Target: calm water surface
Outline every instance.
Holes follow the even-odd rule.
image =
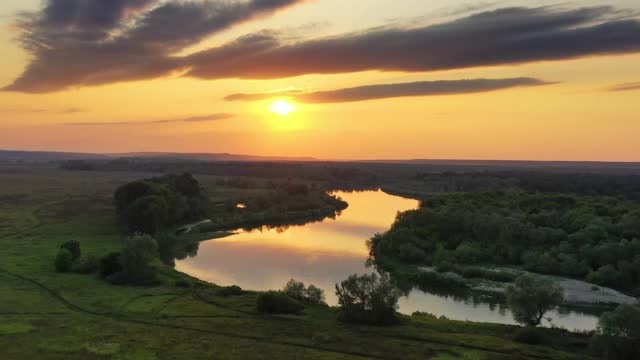
[[[334,284],[346,279],[350,274],[372,272],[364,266],[369,253],[364,242],[376,233],[386,231],[393,222],[398,211],[404,211],[418,207],[418,201],[389,195],[380,191],[368,191],[351,193],[339,192],[334,193],[349,203],[349,207],[337,218],[281,230],[274,229],[246,232],[241,230],[234,235],[201,243],[197,256],[176,262],[176,268],[195,277],[221,285],[237,285],[245,289],[262,290],[281,289],[288,280],[292,278],[324,289],[329,305],[335,305]],[[400,299],[400,312],[410,314],[415,311],[422,311],[445,316],[451,319],[514,324],[510,311],[504,306],[427,293],[414,289],[409,295]],[[571,329],[590,330],[596,327],[597,317],[574,312],[563,313],[553,312],[548,315],[555,325]]]

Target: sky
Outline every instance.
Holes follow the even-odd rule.
[[[154,151],[228,153],[274,156],[308,156],[324,159],[497,159],[548,160],[640,161],[640,3],[636,0],[531,1],[399,0],[109,0],[2,0],[0,10],[0,149],[114,153]]]

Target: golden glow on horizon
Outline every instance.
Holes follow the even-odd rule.
[[[115,153],[132,151],[223,152],[277,156],[309,156],[321,159],[393,159],[426,158],[634,161],[640,161],[638,90],[613,92],[607,90],[618,84],[640,81],[640,53],[634,54],[586,57],[570,60],[542,61],[513,65],[476,67],[434,72],[367,71],[335,74],[309,74],[288,78],[203,80],[175,75],[148,81],[144,80],[82,87],[56,92],[31,94],[0,91],[0,149]],[[261,28],[295,29],[303,40],[356,32],[387,24],[387,18],[402,19],[420,15],[432,15],[428,23],[444,23],[459,15],[445,15],[444,8],[468,4],[469,0],[434,1],[401,0],[402,5],[363,6],[359,1],[323,0],[289,8],[270,17],[259,17],[201,42],[197,51],[221,45]],[[297,103],[285,95],[300,90],[328,91],[367,85],[484,78],[508,78],[529,76],[556,83],[548,86],[506,89],[494,92],[455,95],[393,98],[349,103]],[[41,0],[0,0],[0,23],[7,31],[0,33],[0,87],[11,84],[29,64],[29,56],[14,39],[19,34],[11,26],[15,18],[10,14],[41,9]],[[166,119],[188,119],[214,113],[234,114],[232,119],[216,121],[161,122]],[[263,94],[271,92],[273,97],[252,101],[225,101],[226,96],[236,93]],[[616,0],[620,8],[638,8],[638,0]],[[69,123],[112,123],[98,126],[73,126]],[[310,28],[307,24],[323,24],[331,18],[331,24]],[[523,0],[513,0],[519,4],[530,6]]]
[[[287,100],[281,99],[274,102],[270,105],[270,111],[271,111],[281,116],[286,116],[295,111],[296,111],[297,107],[293,104]]]

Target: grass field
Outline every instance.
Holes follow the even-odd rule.
[[[335,308],[309,306],[301,316],[264,316],[255,311],[256,293],[249,291],[239,296],[219,296],[215,285],[202,283],[168,267],[161,267],[161,285],[150,287],[113,286],[95,275],[63,274],[54,272],[53,260],[60,244],[68,240],[79,240],[84,255],[100,256],[121,248],[122,235],[117,225],[111,198],[114,189],[120,184],[151,175],[138,173],[65,172],[46,165],[30,167],[0,165],[0,358],[7,359],[366,359],[587,359],[587,336],[548,329],[548,346],[528,346],[511,341],[516,327],[441,320],[421,316],[403,317],[401,325],[389,327],[352,326],[337,322]],[[208,190],[217,178],[197,176]],[[186,280],[195,285],[190,288],[176,286],[176,280]],[[213,189],[212,193],[222,199],[225,195]]]

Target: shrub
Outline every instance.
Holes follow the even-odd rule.
[[[81,254],[81,250],[79,242],[74,240],[70,240],[61,245],[61,249],[66,249],[70,252],[72,256],[72,260],[74,261],[80,258]]]
[[[243,290],[238,286],[234,285],[233,286],[229,286],[220,288],[216,291],[216,295],[225,297],[230,296],[238,296],[244,294]]]
[[[99,267],[99,262],[94,256],[90,256],[85,259],[81,261],[74,263],[71,269],[72,272],[83,274],[89,274],[98,271]]]
[[[446,274],[430,271],[419,271],[419,272],[412,274],[412,282],[422,289],[436,289],[451,288],[464,289],[469,287],[469,285],[463,277],[453,274]]]
[[[121,256],[120,252],[113,252],[101,258],[99,262],[99,273],[102,278],[106,278],[114,274],[121,272],[123,268],[120,262],[120,256]]]
[[[284,292],[278,291],[269,291],[260,294],[257,298],[257,310],[261,313],[284,314],[300,314],[305,307],[300,302],[288,296]]]
[[[58,253],[55,259],[54,263],[56,271],[61,272],[68,272],[71,268],[73,264],[73,260],[71,252],[65,248],[61,248]]]
[[[174,284],[177,287],[185,288],[189,288],[191,287],[191,283],[189,281],[182,279],[178,279],[180,280],[176,280]]]
[[[534,327],[525,327],[517,330],[514,335],[514,341],[521,343],[532,345],[539,345],[545,342],[544,334],[542,334],[540,330]]]
[[[336,284],[336,293],[340,308],[339,320],[348,322],[363,323],[377,325],[388,325],[397,322],[396,311],[398,306],[397,303],[401,294],[399,289],[393,284],[388,274],[382,273],[379,277],[376,273],[372,273],[358,276],[354,274],[340,284]]]

